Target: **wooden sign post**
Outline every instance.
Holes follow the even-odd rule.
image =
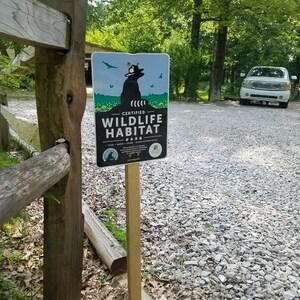
[[[130,164],[125,166],[126,194],[126,215],[127,237],[127,259],[128,281],[128,295],[129,300],[141,300],[141,258],[140,235],[140,167],[138,162],[134,164]]]
[[[141,263],[140,210],[140,177],[139,162],[164,158],[167,154],[167,124],[169,93],[169,57],[165,54],[142,54],[108,53],[99,52],[92,55],[92,66],[95,113],[97,163],[98,167],[105,167],[125,164],[126,191],[127,253],[128,285],[129,300],[141,300],[142,295],[141,286]]]

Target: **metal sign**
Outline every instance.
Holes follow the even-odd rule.
[[[163,158],[167,155],[167,111],[169,99],[169,57],[165,54],[135,54],[113,53],[97,52],[92,54],[92,65],[93,87],[95,109],[96,131],[97,165],[101,167],[132,163]]]

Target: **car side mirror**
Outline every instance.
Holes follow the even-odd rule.
[[[293,75],[289,78],[291,78],[291,80],[297,80],[297,76]]]
[[[244,78],[246,75],[246,73],[240,73],[240,77]]]

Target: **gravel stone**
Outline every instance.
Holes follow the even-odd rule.
[[[299,297],[300,295],[296,292],[292,290],[288,290],[288,291],[283,292],[283,295],[284,299],[293,300],[297,297]]]
[[[201,277],[204,278],[204,277],[208,277],[211,273],[210,271],[202,271],[201,273]]]
[[[184,264],[186,266],[198,266],[198,262],[196,261],[185,261]]]
[[[274,276],[267,274],[269,275],[267,275],[264,277],[267,282],[272,282],[270,281],[274,280]]]
[[[278,300],[287,299],[298,300],[300,285],[300,242],[299,235],[300,213],[300,145],[300,102],[291,102],[288,109],[251,105],[241,107],[238,103],[229,101],[215,104],[207,103],[203,104],[171,103],[169,110],[168,156],[164,160],[141,163],[141,186],[142,250],[143,268],[156,270],[158,278],[172,278],[167,287],[175,294],[175,299],[267,299]],[[126,225],[125,191],[124,166],[99,169],[95,164],[95,142],[93,100],[88,99],[82,125],[83,189],[83,198],[101,219],[103,210],[110,209],[116,211],[118,227],[125,229]],[[9,101],[9,107],[20,116],[37,122],[35,102],[31,101]],[[222,284],[225,276],[227,285]]]
[[[219,275],[218,277],[221,282],[223,283],[227,281],[227,278],[223,275]]]

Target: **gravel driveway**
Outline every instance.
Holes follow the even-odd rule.
[[[177,103],[171,103],[169,111],[169,145],[168,156],[165,160],[141,164],[142,184],[142,240],[143,274],[155,275],[168,285],[175,295],[175,299],[300,299],[300,203],[300,103],[291,103],[288,109],[253,106],[240,106],[234,102],[227,102],[221,105],[211,104],[200,105]],[[94,115],[92,102],[89,98],[83,124],[84,198],[100,216],[102,208],[118,211],[118,222],[122,227],[125,223],[124,177],[123,167],[116,167],[100,169],[95,166]],[[20,114],[34,119],[34,103],[22,102],[28,109],[13,101],[9,105]]]

